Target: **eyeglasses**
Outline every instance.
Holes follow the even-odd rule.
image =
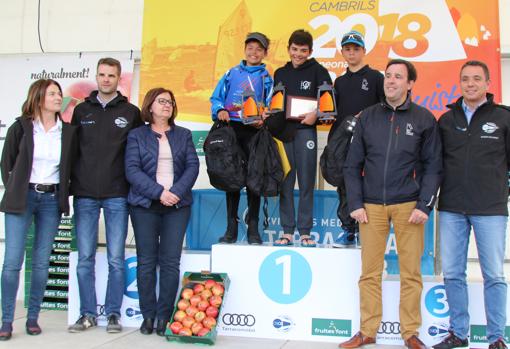
[[[357,34],[351,34],[344,36],[342,39],[341,45],[343,45],[346,41],[350,40],[354,40],[360,42],[364,42],[364,41],[363,37]]]
[[[175,101],[166,99],[164,98],[160,98],[156,99],[156,101],[158,104],[163,105],[163,106],[167,104],[172,107],[175,106]]]

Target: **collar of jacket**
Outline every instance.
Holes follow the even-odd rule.
[[[114,106],[118,105],[116,104],[124,103],[128,102],[127,98],[124,96],[118,91],[117,90],[117,95],[115,98],[108,102],[107,107]],[[101,104],[97,98],[98,92],[99,91],[95,90],[91,92],[89,96],[85,98],[85,102],[92,104],[102,105]]]
[[[410,90],[407,94],[407,96],[405,102],[396,108],[393,107],[387,103],[386,98],[385,98],[381,101],[381,105],[386,108],[388,108],[393,111],[402,110],[406,110],[410,109],[412,103],[411,98],[411,94]]]
[[[462,102],[464,98],[462,96],[458,98],[457,101],[446,106],[450,109],[457,109],[463,110],[462,107]],[[486,93],[486,95],[487,101],[478,107],[479,108],[489,104],[494,104],[494,95],[490,93]]]

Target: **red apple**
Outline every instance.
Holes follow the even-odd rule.
[[[195,294],[199,294],[201,292],[205,289],[204,285],[199,283],[200,284],[196,284],[193,289]]]
[[[205,289],[211,289],[216,283],[217,282],[211,279],[210,279],[206,281],[204,285],[205,287]]]
[[[224,293],[224,287],[220,284],[216,283],[211,289],[212,293],[217,296],[222,296]]]
[[[195,306],[191,306],[189,307],[188,307],[185,311],[187,315],[192,317],[199,311],[198,308],[194,307]]]
[[[215,295],[210,297],[209,301],[211,305],[218,308],[221,304],[222,303],[222,299],[221,296],[220,296]]]
[[[174,334],[178,334],[179,332],[183,327],[182,323],[175,321],[174,323],[173,321],[169,327]]]
[[[205,311],[209,306],[209,302],[206,300],[202,300],[197,304],[197,308],[201,311]]]
[[[179,322],[183,322],[181,321],[186,317],[186,313],[184,311],[180,310],[179,310],[175,312],[174,316],[174,320]]]
[[[184,310],[190,306],[190,301],[189,301],[185,299],[180,299],[177,305],[177,308],[180,310]]]
[[[202,299],[207,300],[212,296],[212,291],[208,289],[205,289],[205,290],[201,292],[201,295]]]
[[[197,306],[197,305],[202,299],[200,295],[196,294],[194,295],[190,298],[189,303],[193,306]]]
[[[212,329],[216,324],[216,320],[214,318],[210,317],[206,317],[202,322],[203,326],[207,328]]]
[[[194,317],[197,322],[200,322],[206,317],[206,313],[202,311],[198,311],[195,315]]]
[[[179,332],[178,334],[182,336],[191,336],[192,334],[192,332],[190,328],[182,328]]]
[[[198,336],[202,337],[207,335],[210,331],[208,328],[204,327],[197,333],[197,337]]]
[[[181,293],[181,298],[184,299],[189,300],[193,295],[193,290],[189,288],[185,288]]]
[[[182,322],[183,326],[187,328],[191,328],[191,327],[195,321],[193,317],[187,316],[182,320]]]
[[[191,328],[192,333],[195,335],[197,335],[199,331],[203,328],[204,328],[202,324],[200,323],[194,323]]]
[[[206,312],[205,312],[208,318],[209,317],[215,318],[217,317],[219,312],[217,308],[213,306],[209,306],[206,310]]]

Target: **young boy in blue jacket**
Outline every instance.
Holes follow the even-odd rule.
[[[262,60],[266,57],[270,41],[264,34],[258,32],[248,33],[245,42],[245,59],[238,65],[228,70],[218,83],[210,99],[212,116],[213,120],[227,121],[236,133],[238,143],[248,159],[249,155],[249,143],[251,139],[262,125],[262,120],[245,126],[241,119],[241,112],[243,100],[242,95],[246,89],[253,91],[257,102],[267,106],[271,98],[273,81]],[[222,243],[233,243],[237,242],[239,218],[237,214],[240,198],[240,192],[226,192],[227,218],[227,228],[224,236],[218,240]],[[260,197],[247,188],[248,212],[245,221],[248,226],[247,232],[249,244],[261,244],[262,242],[258,229],[258,224],[260,204]]]

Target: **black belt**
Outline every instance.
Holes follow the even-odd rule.
[[[58,190],[59,185],[57,184],[41,184],[29,183],[29,187],[30,189],[34,189],[36,192],[43,193],[52,193]]]

